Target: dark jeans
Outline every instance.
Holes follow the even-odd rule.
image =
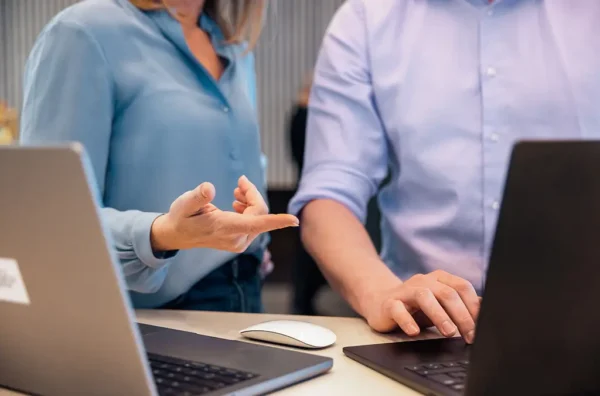
[[[242,255],[222,265],[210,273],[179,297],[163,306],[161,309],[213,311],[259,313],[264,311],[261,298],[262,280],[259,274],[258,269],[260,264],[258,259],[249,255]]]

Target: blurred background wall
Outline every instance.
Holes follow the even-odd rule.
[[[6,4],[5,0],[0,0],[0,100],[7,97],[7,81],[6,52],[7,54],[6,46],[7,38],[6,25],[4,21],[4,17],[6,14],[5,7],[6,9]]]
[[[289,200],[295,191],[297,171],[291,160],[287,123],[295,100],[303,82],[314,66],[323,35],[334,13],[345,0],[268,0],[269,8],[264,32],[255,53],[256,59],[259,108],[263,149],[269,160],[268,172],[269,196],[270,205],[273,212],[286,212]],[[22,89],[22,77],[25,61],[36,37],[47,22],[62,9],[77,2],[77,0],[0,0],[0,101],[5,100],[9,106],[19,109],[21,103]],[[274,273],[269,277],[265,291],[267,309],[272,312],[287,312],[292,291],[292,268],[300,241],[297,229],[289,229],[272,234],[271,250],[276,267]],[[325,287],[320,294],[323,300],[321,312],[331,315],[341,315],[351,313],[338,297]],[[374,200],[371,205],[371,214],[367,225],[378,247],[379,242],[378,229],[378,214]]]

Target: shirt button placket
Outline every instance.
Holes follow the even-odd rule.
[[[502,128],[500,123],[501,117],[499,113],[502,104],[498,103],[499,93],[499,80],[501,73],[497,60],[502,59],[495,44],[498,38],[495,34],[491,9],[489,9],[486,17],[482,18],[480,28],[480,60],[482,107],[482,159],[483,195],[484,205],[483,210],[484,222],[483,237],[484,260],[488,259],[494,232],[493,228],[495,224],[500,207],[500,203],[497,196],[497,185],[499,176],[499,158],[501,151],[502,136],[500,132]],[[487,262],[485,262],[483,272],[487,267]]]
[[[241,157],[241,151],[239,145],[239,140],[236,135],[237,131],[235,124],[235,119],[232,112],[231,108],[228,104],[224,103],[222,107],[222,110],[228,118],[229,126],[230,124],[229,140],[230,144],[229,157],[231,160],[231,169],[236,172],[240,171],[242,167],[240,159]]]

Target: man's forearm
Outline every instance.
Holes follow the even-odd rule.
[[[380,259],[372,242],[363,225],[344,205],[332,200],[316,200],[309,203],[302,212],[302,239],[309,253],[314,257],[328,281],[352,306],[360,314],[365,316],[365,305],[369,303],[370,298],[377,290],[390,289],[401,282]]]

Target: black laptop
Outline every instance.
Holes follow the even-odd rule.
[[[461,338],[416,341],[349,347],[343,349],[346,355],[371,368],[428,395],[508,396],[515,395],[600,395],[600,142],[520,142],[513,150],[505,186],[503,202],[498,221],[474,344],[468,347]]]

